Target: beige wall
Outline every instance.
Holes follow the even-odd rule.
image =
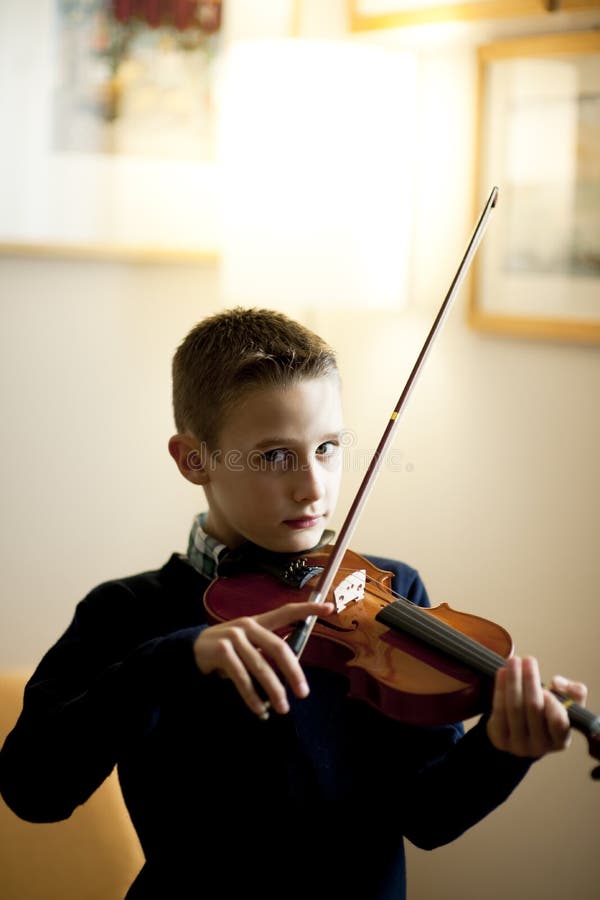
[[[99,581],[161,564],[172,550],[184,550],[191,518],[202,505],[201,495],[178,475],[165,447],[172,430],[169,390],[170,357],[181,336],[200,318],[222,306],[218,267],[134,264],[7,256],[0,259],[0,343],[3,447],[2,486],[3,594],[0,609],[0,666],[30,668],[67,625],[77,600]],[[443,602],[501,623],[512,633],[518,652],[537,655],[547,676],[557,671],[582,678],[591,685],[590,705],[600,711],[600,668],[598,660],[600,558],[598,553],[600,352],[598,347],[485,336],[467,329],[464,290],[437,344],[400,425],[393,460],[384,466],[352,543],[359,550],[396,556],[420,568],[434,604]],[[291,311],[337,346],[345,385],[346,419],[357,440],[346,459],[346,482],[338,513],[339,526],[423,339],[471,228],[474,43],[493,34],[490,25],[422,50],[422,108],[429,111],[442,88],[459,123],[451,155],[440,155],[438,164],[420,175],[409,303],[404,311],[382,313],[306,308]],[[600,817],[600,787],[589,780],[591,764],[584,739],[576,733],[569,752],[541,762],[504,807],[451,846],[428,854],[409,849],[409,900],[553,900],[567,896],[587,900],[598,897],[600,861],[596,848]],[[443,214],[428,233],[424,224],[435,186],[444,192]],[[394,773],[380,760],[368,761],[377,792]],[[539,30],[538,23],[498,24],[495,34]]]

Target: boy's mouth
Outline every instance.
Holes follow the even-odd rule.
[[[294,519],[284,520],[283,524],[284,524],[291,528],[300,530],[305,529],[313,528],[321,521],[322,517],[321,515],[317,516],[305,516]]]

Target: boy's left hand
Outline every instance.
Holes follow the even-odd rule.
[[[497,749],[522,757],[540,757],[550,752],[563,750],[569,745],[571,736],[569,717],[564,705],[548,690],[542,687],[537,660],[532,657],[513,657],[496,673],[492,710],[487,726],[487,733],[490,740]],[[554,676],[551,685],[552,689],[582,705],[587,701],[587,689],[584,684],[567,680],[561,676]]]

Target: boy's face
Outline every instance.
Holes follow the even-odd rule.
[[[209,506],[206,528],[209,533],[231,548],[247,540],[275,552],[298,552],[310,549],[317,544],[334,511],[338,496],[342,466],[340,440],[343,424],[339,381],[336,374],[302,381],[286,388],[258,388],[248,393],[231,411],[220,430],[218,449],[208,461],[204,486]]]

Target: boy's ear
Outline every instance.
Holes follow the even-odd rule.
[[[203,443],[200,447],[197,439],[190,435],[178,433],[171,437],[168,444],[169,453],[175,461],[181,474],[188,480],[194,484],[203,485],[209,481],[206,463],[206,449]]]

